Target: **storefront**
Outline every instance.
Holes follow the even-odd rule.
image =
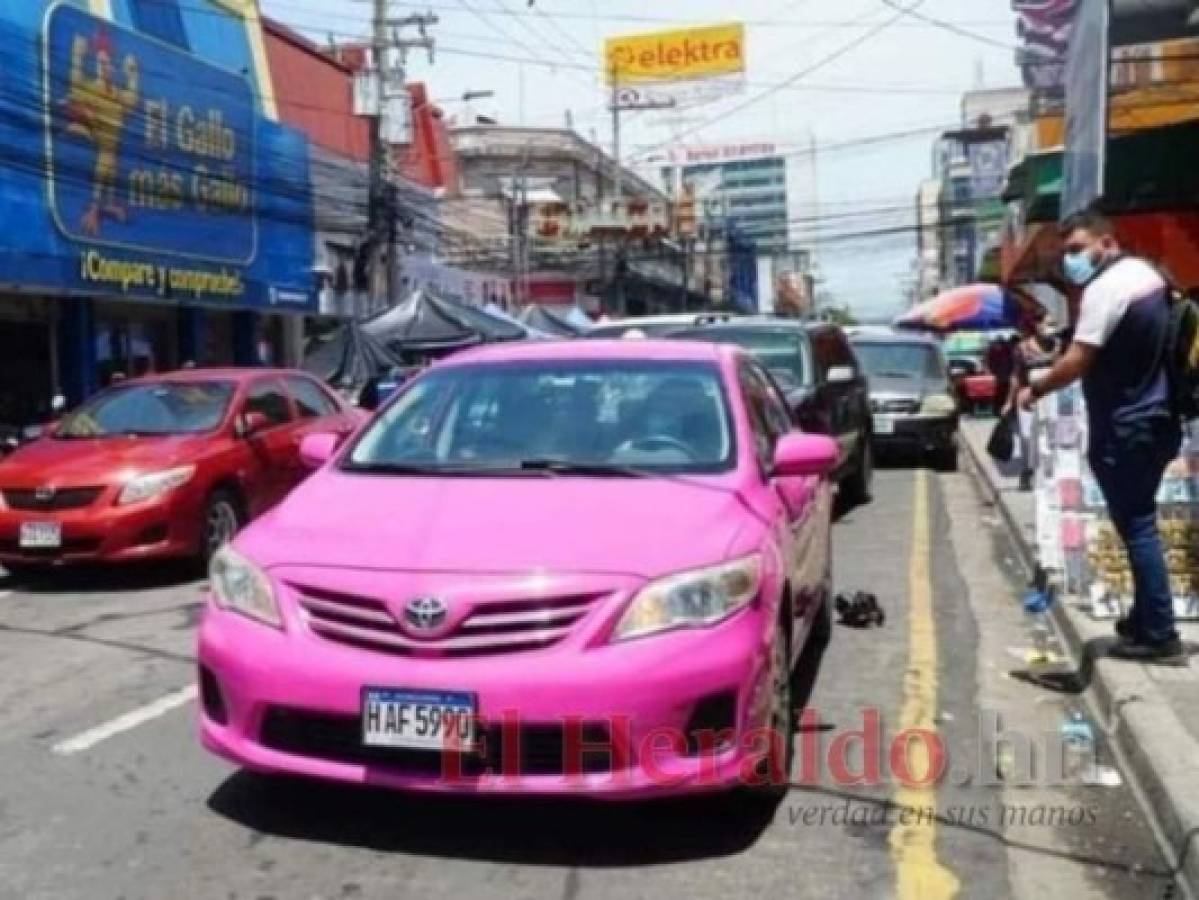
[[[191,364],[250,364],[286,361],[287,318],[316,311],[307,139],[270,119],[253,50],[253,23],[235,12],[196,18],[180,11],[179,30],[163,35],[133,30],[145,21],[114,22],[95,17],[74,2],[28,2],[0,8],[0,48],[7,63],[0,89],[0,366],[0,420],[12,395],[37,394],[24,405],[45,406],[56,391],[75,403],[120,373],[130,376]]]

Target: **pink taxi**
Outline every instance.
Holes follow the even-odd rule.
[[[737,348],[689,342],[596,341],[510,345],[459,354],[412,381],[349,442],[323,434],[306,436],[300,452],[317,471],[271,513],[252,524],[212,559],[210,599],[199,636],[201,740],[208,749],[249,770],[414,790],[551,794],[625,798],[750,786],[767,795],[777,791],[790,765],[795,720],[794,673],[806,647],[829,639],[831,471],[837,448],[829,438],[795,432],[782,397],[763,367]]]

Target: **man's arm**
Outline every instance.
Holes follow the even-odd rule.
[[[1038,379],[1020,393],[1019,404],[1022,409],[1030,409],[1035,402],[1048,394],[1068,386],[1086,375],[1093,365],[1099,348],[1075,340],[1069,347],[1064,355],[1058,359],[1047,374]]]

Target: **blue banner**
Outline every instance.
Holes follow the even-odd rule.
[[[262,118],[253,85],[243,77],[158,40],[88,14],[72,3],[0,6],[0,52],[5,60],[5,78],[0,80],[0,264],[0,283],[31,294],[126,297],[245,309],[315,311],[312,193],[308,142],[302,133]]]
[[[66,237],[98,246],[159,252],[211,262],[247,265],[257,252],[254,96],[247,79],[202,62],[175,47],[93,18],[73,6],[59,5],[47,15],[44,65],[50,205],[58,228]]]

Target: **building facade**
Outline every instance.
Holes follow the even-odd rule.
[[[173,368],[188,360],[199,364],[276,362],[285,355],[284,318],[314,311],[312,212],[307,139],[279,123],[257,7],[251,0],[202,5],[174,0],[97,0],[54,3],[28,0],[0,6],[0,47],[6,63],[0,94],[0,354],[0,420],[36,420],[55,393],[77,402],[114,376]]]

